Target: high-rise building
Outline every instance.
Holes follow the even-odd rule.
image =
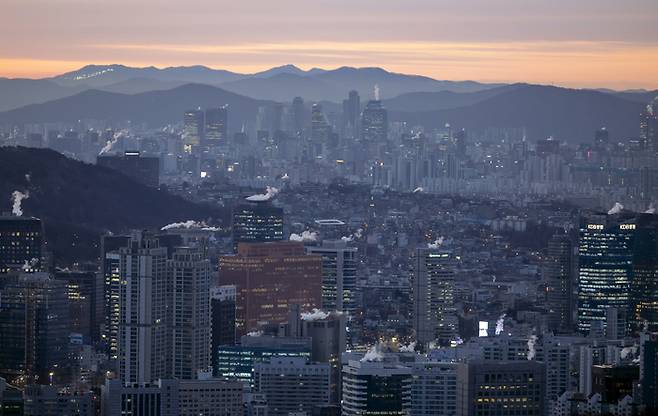
[[[164,416],[243,416],[243,387],[241,383],[223,380],[202,378],[198,380],[161,379],[153,383],[137,383],[127,385],[116,379],[107,379],[101,390],[103,415],[149,416],[153,415]]]
[[[94,416],[96,413],[94,398],[92,392],[78,392],[66,391],[58,387],[50,385],[30,385],[25,388],[24,395],[24,407],[23,416]]]
[[[254,368],[257,363],[268,362],[275,357],[301,357],[307,360],[311,358],[311,339],[298,337],[276,337],[255,332],[249,335],[242,336],[239,345],[220,346],[213,354],[217,354],[217,365],[216,372],[218,377],[240,381],[249,387],[254,387]]]
[[[495,362],[479,360],[473,360],[466,363],[460,363],[457,372],[457,416],[505,416],[510,415],[539,416],[544,415],[545,410],[544,399],[545,395],[544,372],[544,364],[534,361],[507,361]]]
[[[572,240],[567,234],[556,234],[549,240],[546,257],[543,266],[543,272],[547,288],[548,326],[551,331],[569,332],[572,326],[572,294],[574,282],[573,278],[575,270],[573,263],[574,257]]]
[[[283,209],[273,205],[271,201],[264,201],[262,202],[247,202],[234,207],[232,215],[232,222],[233,240],[235,247],[239,243],[260,243],[283,240]]]
[[[311,139],[316,149],[315,153],[320,155],[323,146],[327,146],[331,135],[331,126],[329,125],[323,112],[321,104],[316,103],[312,105],[311,112]]]
[[[609,131],[604,127],[595,131],[594,144],[596,149],[602,150],[606,148],[606,147],[609,143]]]
[[[342,358],[343,366],[342,391],[342,415],[347,416],[373,415],[390,416],[408,416],[412,407],[411,399],[412,395],[412,370],[407,366],[401,364],[395,356],[377,356],[375,360],[371,360],[366,355],[357,353],[345,353]]]
[[[350,91],[347,99],[343,101],[343,136],[348,137],[353,139],[358,137],[360,116],[361,111],[360,108],[360,98],[358,92],[354,90]]]
[[[369,101],[363,111],[361,118],[361,138],[364,142],[375,143],[383,143],[387,141],[388,137],[388,115],[387,111],[383,106],[381,102],[378,99]]]
[[[168,285],[171,298],[167,305],[170,315],[168,320],[169,324],[171,347],[171,360],[172,364],[171,377],[178,379],[194,379],[199,372],[207,372],[210,368],[211,326],[210,317],[210,261],[204,258],[202,250],[198,248],[180,247],[174,250],[172,257],[167,263]]]
[[[269,415],[276,416],[286,416],[294,412],[305,412],[309,414],[315,406],[329,405],[330,399],[330,367],[328,363],[322,363],[310,362],[301,357],[275,357],[267,362],[261,362],[254,365],[254,379],[255,391],[265,396],[269,409]]]
[[[419,361],[411,364],[413,375],[411,398],[411,416],[450,416],[456,414],[457,378],[457,372],[458,364],[449,362]]]
[[[0,274],[16,271],[32,272],[41,271],[44,267],[44,255],[43,251],[44,243],[44,238],[43,225],[40,219],[29,217],[4,215],[0,217]]]
[[[640,144],[642,149],[648,152],[654,153],[658,153],[658,97],[648,104],[641,116],[640,129]]]
[[[417,342],[425,347],[431,342],[438,340],[440,344],[444,345],[448,344],[455,333],[456,327],[456,316],[454,302],[454,290],[455,276],[454,265],[455,259],[451,253],[431,248],[418,248],[415,253],[414,262],[414,270],[412,286],[413,298],[413,319]]]
[[[341,240],[324,240],[321,246],[310,246],[306,248],[307,253],[322,256],[322,309],[328,311],[341,311],[351,313],[355,310],[356,306],[355,298],[356,294],[357,268],[358,257],[357,256],[357,248],[353,247],[348,247],[346,242]]]
[[[579,256],[578,311],[578,330],[584,333],[588,333],[594,321],[600,321],[605,329],[606,308],[616,308],[627,311],[630,307],[630,292],[633,270],[633,242],[636,229],[634,214],[620,213],[612,215],[598,214],[584,215],[580,220]]]
[[[102,333],[103,340],[107,347],[108,356],[112,360],[118,359],[118,337],[121,318],[120,311],[121,287],[121,256],[118,250],[123,247],[128,247],[130,236],[112,235],[105,235],[101,237],[101,271],[104,281],[104,301],[105,309]]]
[[[205,141],[208,145],[212,146],[220,144],[226,144],[228,136],[228,105],[221,106],[223,107],[209,108],[205,110]]]
[[[204,131],[205,124],[204,117],[204,112],[200,109],[185,111],[183,118],[183,125],[182,139],[185,152],[190,152],[193,146],[197,146],[200,145],[205,136]]]
[[[0,278],[0,338],[1,342],[0,353],[0,375],[10,383],[23,385],[32,384],[49,384],[66,380],[68,376],[69,313],[67,286],[65,282],[52,279],[48,273],[39,272],[35,273],[9,274]]]
[[[54,273],[54,279],[64,281],[67,286],[69,305],[70,329],[72,332],[81,334],[87,343],[95,343],[100,341],[100,327],[99,322],[103,322],[105,309],[104,296],[104,288],[102,275],[94,271],[80,271],[58,270]]]
[[[212,287],[210,292],[211,312],[211,360],[213,371],[217,369],[217,353],[219,346],[224,345],[226,346],[235,345],[236,341],[236,329],[235,325],[236,311],[236,286],[226,285],[224,286]]]
[[[636,330],[640,330],[646,325],[648,330],[652,332],[658,332],[658,215],[652,214],[638,214],[636,221],[636,226],[633,249],[633,277],[631,287],[631,304],[630,317]]]
[[[642,403],[645,407],[647,414],[658,414],[658,335],[642,334],[640,344],[640,382],[642,393]]]
[[[304,129],[305,125],[305,111],[304,102],[301,97],[295,97],[292,102],[291,116],[292,128],[292,133],[297,136],[301,135]]]
[[[236,285],[236,328],[238,335],[243,335],[250,331],[256,330],[264,324],[279,324],[287,321],[289,307],[294,304],[299,305],[304,310],[311,310],[320,306],[321,302],[322,272],[321,256],[305,254],[303,242],[274,242],[270,243],[239,243],[237,255],[225,256],[220,257],[219,276],[221,285]]]
[[[97,165],[103,166],[121,173],[144,185],[156,188],[159,186],[160,168],[160,162],[158,157],[142,155],[139,151],[127,151],[120,155],[108,154],[102,154],[97,157]]]
[[[338,404],[340,400],[341,362],[341,357],[346,349],[346,314],[338,312],[326,313],[319,311],[300,314],[301,322],[299,322],[300,336],[311,339],[312,350],[311,351],[311,360],[314,362],[328,363],[331,370],[331,396],[330,400],[332,404]],[[288,323],[290,327],[291,318]]]
[[[160,247],[159,240],[145,233],[135,232],[131,238],[127,248],[119,248],[120,260],[120,316],[118,342],[119,376],[125,383],[148,383],[161,378],[166,378],[170,370],[168,356],[170,341],[167,332],[168,304],[167,248]]]

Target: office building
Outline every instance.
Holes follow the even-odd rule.
[[[419,361],[411,364],[412,371],[411,408],[410,416],[450,416],[456,414],[457,378],[458,363],[427,361]]]
[[[649,103],[641,116],[640,129],[640,143],[642,150],[653,153],[658,152],[658,99],[654,99],[650,104]]]
[[[426,346],[431,342],[438,340],[441,345],[448,345],[455,333],[456,327],[456,316],[454,304],[454,285],[455,281],[454,268],[455,257],[450,253],[431,248],[418,248],[413,259],[414,271],[412,284],[413,300],[413,320],[416,339],[419,344]]]
[[[167,248],[160,247],[159,240],[143,232],[134,232],[127,247],[119,249],[121,286],[120,291],[120,318],[118,340],[119,377],[126,383],[146,383],[166,377],[170,370],[168,356],[170,342],[167,329],[168,316],[167,299],[168,295],[167,274]]]
[[[290,305],[297,304],[305,311],[320,307],[322,282],[321,257],[316,255],[305,255],[303,242],[272,242],[270,243],[244,243],[238,245],[238,254],[220,257],[219,276],[221,285],[236,285],[236,329],[239,336],[268,324],[279,324],[287,321]]]
[[[187,153],[191,153],[192,147],[200,145],[204,138],[205,122],[204,112],[200,109],[185,111],[183,117],[183,123],[182,140],[184,149]]]
[[[330,364],[331,374],[331,404],[339,404],[340,396],[341,368],[341,357],[346,349],[346,322],[347,318],[346,314],[338,312],[326,313],[318,311],[307,313],[302,313],[300,317],[299,327],[301,336],[307,338],[311,339],[311,361]],[[289,319],[288,325],[290,326],[292,319]]]
[[[33,384],[46,384],[65,381],[69,377],[68,358],[68,349],[70,328],[68,296],[66,283],[52,278],[46,273],[36,273],[10,274],[0,278],[0,338],[1,342],[0,355],[0,376],[12,384],[17,383],[21,385]]]
[[[321,246],[310,246],[306,248],[307,253],[322,256],[322,309],[326,311],[340,311],[349,313],[353,313],[356,307],[355,299],[356,295],[357,267],[358,260],[356,247],[348,247],[346,241],[336,240],[324,240]]]
[[[171,344],[171,377],[178,379],[194,379],[199,372],[207,372],[210,368],[211,327],[210,316],[210,261],[204,258],[202,250],[198,248],[180,247],[174,250],[171,259],[167,261],[168,285],[171,299],[167,306],[170,314],[168,321],[170,334],[168,334]]]
[[[309,415],[315,406],[329,405],[330,396],[330,367],[328,363],[320,363],[310,362],[301,357],[274,357],[268,362],[261,362],[254,365],[254,379],[255,391],[264,395],[268,406],[270,416],[286,416],[293,412],[305,412]]]
[[[210,146],[220,145],[225,145],[228,137],[228,105],[221,106],[223,107],[209,108],[205,110],[205,143]]]
[[[549,240],[547,252],[543,267],[543,273],[547,289],[548,325],[550,330],[564,333],[569,332],[572,326],[572,294],[574,282],[573,278],[575,270],[573,262],[574,258],[573,249],[573,244],[570,237],[564,234],[556,234]]]
[[[86,343],[95,343],[100,341],[100,335],[101,326],[98,322],[103,322],[105,309],[103,276],[99,273],[94,271],[80,271],[58,270],[54,273],[54,279],[65,282],[67,286],[69,305],[70,327],[71,332],[81,334]]]
[[[633,271],[633,242],[636,229],[635,218],[633,214],[621,213],[613,215],[598,214],[584,215],[580,222],[579,253],[578,314],[578,330],[585,334],[589,332],[593,322],[598,321],[605,329],[606,308],[616,308],[623,310],[630,308],[630,293]]]
[[[120,322],[121,318],[120,313],[121,281],[120,270],[121,256],[118,249],[129,246],[130,236],[112,235],[105,235],[101,237],[101,251],[100,255],[101,265],[101,271],[104,281],[104,299],[105,305],[104,321],[102,329],[103,342],[105,343],[108,356],[112,361],[118,359],[118,338]]]
[[[652,214],[638,214],[636,221],[636,226],[633,249],[633,277],[631,287],[631,309],[629,315],[635,329],[640,330],[646,326],[649,331],[658,333],[658,215]]]
[[[0,218],[0,274],[7,273],[11,271],[31,272],[42,271],[44,268],[44,238],[43,225],[40,219],[28,217],[9,215],[2,215]]]
[[[361,140],[368,143],[385,143],[388,138],[388,115],[387,111],[383,106],[381,101],[377,98],[368,102],[361,116]]]
[[[291,117],[292,131],[293,135],[297,136],[301,135],[305,127],[305,111],[304,102],[301,97],[295,97],[292,102],[291,113]]]
[[[257,363],[268,362],[274,357],[301,357],[307,359],[311,359],[311,342],[310,338],[290,337],[278,337],[254,333],[254,334],[242,336],[239,345],[231,345],[221,346],[212,354],[217,354],[217,364],[216,373],[218,377],[241,381],[247,386],[254,387],[254,368]]]
[[[261,202],[247,202],[234,207],[232,215],[232,228],[233,240],[235,247],[239,243],[252,243],[278,241],[283,240],[283,209],[273,205],[271,201],[265,201]]]
[[[343,364],[342,389],[342,415],[347,416],[367,415],[394,416],[406,416],[410,414],[412,406],[412,370],[407,366],[401,364],[395,355],[388,355],[353,353],[344,353],[342,360]]]
[[[244,386],[239,382],[208,378],[201,378],[197,380],[180,380],[177,382],[178,386],[178,400],[179,410],[178,415],[183,416],[243,416],[243,394]]]
[[[595,365],[591,367],[592,377],[592,393],[601,395],[601,402],[608,404],[616,404],[626,396],[633,396],[634,389],[634,385],[639,382],[639,367],[635,365],[609,365]]]
[[[361,111],[360,108],[360,98],[358,92],[354,90],[350,91],[346,100],[343,100],[343,136],[353,139],[358,138],[359,128],[359,120]]]
[[[96,406],[92,392],[73,392],[61,389],[55,386],[37,385],[30,385],[25,388],[24,395],[24,407],[23,416],[92,416],[96,415]]]
[[[324,145],[328,143],[330,137],[331,131],[331,126],[329,125],[323,112],[321,104],[317,103],[313,103],[311,110],[311,139],[315,144]]]
[[[97,156],[97,165],[105,167],[117,171],[144,185],[155,188],[159,187],[160,167],[160,162],[158,157],[142,155],[139,151],[127,151],[120,155],[105,154]]]
[[[214,372],[217,368],[217,353],[219,346],[226,346],[235,345],[236,341],[236,329],[235,325],[236,311],[236,286],[226,285],[211,288],[210,293],[211,313],[210,311],[211,329],[211,365]]]
[[[640,344],[640,381],[642,402],[648,414],[658,414],[658,334],[649,334],[645,333],[641,335]]]
[[[544,374],[545,374],[544,364],[534,361],[507,361],[495,362],[479,360],[475,360],[465,363],[460,363],[457,372],[457,416],[500,416],[513,415],[536,416],[543,415],[545,410],[544,398],[545,394]]]

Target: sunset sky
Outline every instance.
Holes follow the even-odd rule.
[[[440,79],[458,80],[469,79],[488,82],[536,82],[578,87],[658,88],[658,1],[652,0],[321,0],[292,1],[155,0],[0,0],[0,76],[37,78],[59,74],[91,63],[100,64],[119,63],[132,66],[170,66],[199,64],[241,72],[255,72],[272,66],[292,63],[301,67],[380,66],[392,71],[425,75]]]

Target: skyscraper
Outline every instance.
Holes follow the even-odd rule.
[[[292,129],[292,133],[297,136],[301,135],[304,129],[305,125],[305,111],[304,102],[301,97],[295,97],[292,102],[291,117]]]
[[[358,92],[354,90],[350,91],[347,99],[343,101],[343,136],[350,138],[357,138],[359,133],[360,103],[360,98]]]
[[[57,270],[54,275],[54,279],[65,282],[67,289],[70,311],[69,310],[71,332],[82,334],[86,343],[95,343],[100,341],[100,327],[99,323],[103,322],[105,309],[103,278],[101,274],[94,271],[79,271]]]
[[[168,285],[171,299],[168,303],[167,308],[171,314],[168,320],[171,332],[168,337],[171,341],[171,358],[172,366],[171,377],[178,379],[194,379],[199,372],[204,372],[210,370],[210,353],[211,333],[210,310],[210,261],[204,258],[202,250],[198,248],[180,247],[174,250],[171,259],[167,261]]]
[[[236,290],[235,286],[225,285],[211,288],[210,294],[211,310],[211,360],[213,369],[217,369],[217,352],[220,345],[235,345],[236,341],[236,329],[235,325],[236,311]]]
[[[361,138],[364,142],[371,143],[385,143],[388,137],[388,114],[386,110],[379,99],[375,99],[368,102],[362,114],[361,121]]]
[[[497,416],[517,415],[540,416],[544,414],[544,399],[545,395],[544,372],[544,364],[534,361],[504,361],[494,362],[478,360],[474,360],[467,363],[460,364],[457,373],[457,416],[482,416],[486,415]]]
[[[616,308],[627,311],[630,307],[630,290],[633,272],[633,244],[636,228],[634,214],[619,213],[613,215],[597,214],[585,215],[581,218],[579,236],[579,273],[578,296],[578,330],[584,333],[588,333],[593,322],[598,321],[605,326],[606,308]]]
[[[311,141],[318,145],[326,145],[329,140],[331,132],[331,128],[327,121],[325,116],[323,112],[321,104],[317,103],[313,103],[311,111]]]
[[[158,157],[147,156],[142,154],[138,151],[127,151],[120,155],[110,154],[105,154],[97,156],[97,164],[122,173],[136,181],[145,185],[156,188],[159,186],[160,170],[160,161]]]
[[[310,246],[306,248],[308,253],[322,256],[322,309],[328,311],[334,311],[353,312],[355,308],[357,261],[357,248],[353,247],[348,247],[346,242],[339,240],[324,240],[321,246]]]
[[[190,152],[193,146],[198,146],[204,138],[204,129],[205,125],[204,118],[204,113],[200,108],[196,110],[189,110],[184,113],[183,124],[182,141],[186,152]]]
[[[237,290],[236,303],[236,328],[239,335],[243,335],[250,331],[257,330],[262,324],[279,324],[287,321],[289,307],[294,304],[300,305],[303,310],[311,310],[321,305],[321,288],[322,282],[321,257],[316,255],[305,255],[303,243],[298,242],[272,242],[268,243],[239,243],[237,255],[225,256],[220,257],[219,272],[220,283],[224,285],[235,285]]]
[[[213,146],[226,143],[228,136],[228,105],[221,106],[223,107],[209,108],[205,110],[205,141],[209,146]]]
[[[652,332],[658,332],[658,215],[652,214],[637,214],[636,227],[633,248],[633,275],[631,287],[631,308],[629,312],[635,329],[640,331],[646,324],[648,330]]]
[[[260,201],[258,202],[246,202],[237,206],[233,209],[232,220],[233,242],[236,247],[238,243],[245,242],[253,243],[260,242],[264,242],[279,241],[283,239],[283,209],[273,205],[271,201]]]
[[[450,253],[436,249],[423,247],[416,250],[414,260],[414,270],[412,286],[413,298],[413,319],[417,342],[425,347],[432,341],[438,340],[440,344],[448,344],[455,333],[456,327],[456,317],[454,303],[454,256]]]
[[[115,235],[105,235],[101,237],[101,271],[104,281],[104,294],[105,310],[102,334],[104,342],[107,346],[108,357],[112,360],[118,359],[118,345],[119,328],[121,320],[120,308],[121,294],[121,256],[118,250],[123,247],[127,247],[130,240],[130,236]]]
[[[654,154],[658,152],[658,98],[655,98],[652,102],[648,104],[641,116],[640,129],[640,144],[643,150]]]
[[[548,325],[550,330],[554,331],[567,332],[570,330],[572,321],[572,290],[574,270],[573,263],[573,244],[570,237],[565,234],[556,234],[549,239],[546,258],[543,265],[543,271],[547,286]]]
[[[309,414],[314,407],[320,405],[328,405],[330,400],[330,366],[326,363],[309,362],[303,357],[274,357],[268,362],[262,362],[254,364],[254,377],[255,391],[265,395],[269,409],[269,415],[276,416],[287,416],[293,412],[305,412]]]
[[[120,295],[120,318],[118,342],[119,368],[119,376],[125,383],[147,383],[158,379],[167,377],[169,368],[167,326],[167,248],[160,247],[159,240],[143,232],[135,232],[131,238],[128,247],[119,249],[121,282]]]
[[[24,385],[33,383],[40,384],[49,384],[53,382],[60,382],[68,376],[67,371],[69,335],[70,331],[67,286],[65,282],[52,279],[48,273],[39,272],[35,273],[10,274],[0,278],[0,338],[1,342],[0,353],[0,376],[10,382]]]
[[[355,353],[345,353],[342,360],[343,364],[342,393],[342,415],[347,416],[373,415],[390,416],[407,416],[411,410],[412,372],[411,368],[401,364],[394,356],[386,356],[371,360],[363,354]]]
[[[43,270],[43,247],[44,243],[43,232],[43,226],[41,220],[33,217],[13,216],[0,216],[0,274],[16,271],[34,272]]]

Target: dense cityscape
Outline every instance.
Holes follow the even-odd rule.
[[[147,67],[114,64],[92,65],[42,78],[0,78],[0,416],[651,416],[658,411],[658,89],[569,88],[545,83],[448,81],[373,67],[301,68],[288,64],[257,72],[223,70],[202,66]]]

